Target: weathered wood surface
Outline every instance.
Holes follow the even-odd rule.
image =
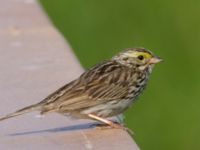
[[[41,9],[37,1],[31,0],[0,0],[0,71],[0,117],[15,110],[27,105],[38,102],[52,92],[64,84],[80,75],[83,70],[67,44],[50,23]],[[53,150],[57,149],[62,150],[85,150],[89,149],[102,150],[136,150],[138,147],[127,133],[121,130],[116,129],[104,130],[99,130],[91,127],[93,122],[86,120],[69,120],[65,117],[57,114],[53,114],[49,115],[44,118],[36,118],[37,112],[31,113],[8,120],[0,122],[0,150]]]

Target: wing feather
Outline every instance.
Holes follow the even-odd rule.
[[[49,99],[49,104],[45,106],[47,108],[52,104],[51,110],[53,106],[55,110],[59,111],[63,111],[81,109],[92,106],[100,104],[108,101],[115,100],[119,100],[123,98],[127,95],[129,87],[128,84],[129,84],[128,80],[130,76],[130,70],[127,69],[129,68],[123,68],[125,67],[118,64],[113,63],[112,65],[111,62],[107,62],[97,66],[88,71],[81,75],[79,79],[76,80],[78,81],[73,81],[73,86],[68,84],[67,88],[63,88],[64,93],[59,91],[56,93],[62,93],[54,99],[52,100],[50,96]],[[50,95],[55,97],[54,94]],[[74,83],[78,83],[79,84],[74,84]]]

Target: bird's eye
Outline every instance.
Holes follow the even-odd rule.
[[[143,60],[144,58],[144,56],[143,55],[139,55],[138,58],[139,60]]]

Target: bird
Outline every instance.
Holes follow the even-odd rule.
[[[76,79],[68,83],[51,94],[38,103],[31,105],[16,111],[5,116],[0,118],[0,121],[17,116],[34,111],[39,111],[41,115],[52,113],[58,113],[62,115],[68,116],[80,119],[89,119],[98,121],[104,124],[114,128],[119,128],[126,129],[124,126],[108,119],[107,118],[119,115],[126,111],[136,100],[146,87],[148,81],[154,65],[162,61],[161,58],[153,54],[150,50],[143,48],[128,48],[122,51],[115,55],[110,59],[102,62],[94,66],[87,70],[83,73]]]

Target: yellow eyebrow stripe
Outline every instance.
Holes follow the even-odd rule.
[[[140,55],[141,55],[148,59],[148,58],[152,58],[152,55],[148,53],[142,52],[132,52],[134,53],[129,53],[128,56],[131,57],[136,57]]]

